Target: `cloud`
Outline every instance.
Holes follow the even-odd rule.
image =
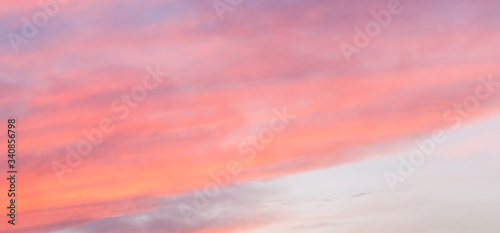
[[[373,155],[374,148],[392,149],[397,143],[448,125],[442,119],[445,111],[475,91],[478,75],[493,73],[498,67],[498,54],[491,50],[498,45],[497,24],[490,19],[492,12],[483,15],[482,6],[499,7],[495,1],[449,3],[417,2],[405,6],[408,14],[402,14],[351,63],[347,65],[338,47],[339,42],[354,38],[353,28],[372,20],[368,10],[384,7],[386,1],[276,1],[247,1],[221,22],[209,2],[191,1],[167,1],[127,2],[107,0],[70,4],[15,55],[7,39],[0,42],[0,90],[4,95],[0,101],[0,117],[18,117],[23,160],[20,198],[25,203],[18,208],[27,216],[18,231],[60,229],[94,221],[93,230],[121,223],[121,216],[131,216],[152,210],[117,205],[117,200],[155,200],[167,196],[187,195],[210,180],[208,172],[224,168],[229,160],[242,159],[237,150],[239,144],[272,119],[272,108],[287,106],[290,113],[299,116],[263,150],[252,163],[242,163],[243,171],[233,182],[264,180],[349,163],[359,162]],[[112,119],[116,127],[73,172],[64,174],[64,181],[59,183],[51,165],[55,161],[65,163],[68,145],[73,146],[85,138],[81,130],[93,130],[104,117]],[[155,89],[123,121],[111,108],[113,101],[130,92],[147,73],[144,67],[157,64],[171,72],[170,82]],[[7,3],[1,13],[8,21],[1,24],[9,30],[21,30],[18,19],[37,9],[36,0],[20,3]],[[497,114],[499,108],[496,95],[474,117]],[[161,221],[148,215],[145,219],[161,226]],[[172,228],[183,230],[173,219],[168,221]],[[96,207],[96,202],[109,207],[106,211]],[[51,217],[38,218],[34,213],[42,213]]]

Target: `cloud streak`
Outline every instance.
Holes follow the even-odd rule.
[[[453,104],[474,92],[477,75],[496,73],[500,56],[490,48],[496,48],[500,37],[493,10],[500,7],[498,1],[447,1],[441,2],[419,1],[406,5],[405,11],[354,60],[347,65],[337,45],[343,40],[352,39],[352,28],[370,20],[369,10],[383,7],[387,1],[245,1],[234,14],[228,14],[221,22],[209,1],[123,1],[108,0],[71,3],[17,54],[12,53],[8,39],[0,41],[0,91],[4,94],[0,101],[0,117],[16,116],[19,120],[22,167],[20,216],[24,218],[15,232],[45,232],[68,229],[91,222],[88,231],[104,231],[128,221],[133,214],[149,213],[159,208],[173,214],[172,206],[159,202],[162,198],[186,195],[210,181],[207,172],[224,168],[226,163],[238,156],[237,144],[268,122],[271,109],[284,105],[298,118],[234,179],[235,184],[264,180],[350,163],[356,163],[373,156],[373,147],[392,152],[394,145],[409,138],[425,135],[438,127],[447,127],[442,118],[443,113]],[[64,174],[64,182],[59,183],[50,163],[65,160],[67,145],[73,145],[83,138],[81,130],[95,128],[102,118],[108,116],[111,103],[140,82],[147,65],[158,65],[171,71],[171,85],[162,85],[148,93],[148,98],[132,111],[127,119],[116,124],[116,128],[73,172]],[[19,19],[37,9],[37,1],[7,2],[0,12],[4,28],[15,30],[21,27]],[[245,215],[247,222],[235,219],[215,223],[202,232],[217,232],[256,227],[271,221],[262,217]],[[147,217],[150,222],[135,227],[151,227],[151,231],[169,227],[179,232],[195,231],[172,219],[163,224],[161,219]],[[474,114],[474,119],[498,114],[499,104],[497,94]],[[0,232],[11,231],[4,225],[0,225]],[[232,201],[237,195],[226,198]]]

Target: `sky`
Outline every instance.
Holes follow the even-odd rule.
[[[500,102],[499,1],[405,0],[309,0],[243,1],[152,0],[140,1],[96,0],[78,1],[27,0],[5,2],[0,7],[0,117],[7,128],[7,119],[16,118],[17,140],[16,226],[6,223],[10,218],[1,212],[0,232],[51,232],[55,233],[120,232],[189,232],[208,233],[231,232],[259,233],[274,232],[385,232],[500,232],[499,171]],[[9,201],[7,181],[2,177],[0,201],[5,207]],[[6,155],[7,134],[1,134],[2,149]],[[4,155],[0,163],[6,166],[8,158]]]

